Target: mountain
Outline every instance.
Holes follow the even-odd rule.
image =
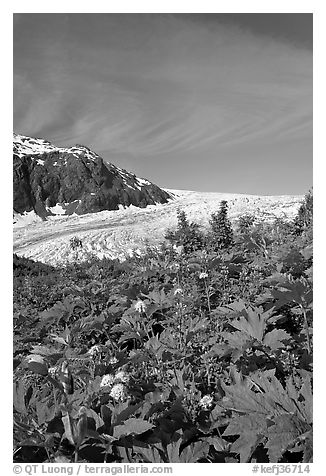
[[[13,144],[13,185],[14,193],[13,202],[14,212],[20,214],[33,211],[39,216],[44,219],[49,216],[93,213],[108,210],[117,210],[122,206],[133,206],[143,208],[149,205],[166,203],[169,199],[174,198],[171,194],[147,180],[137,177],[133,174],[110,163],[105,162],[100,156],[82,144],[71,147],[57,147],[45,140],[28,137],[14,133]]]

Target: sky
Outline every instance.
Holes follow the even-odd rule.
[[[14,132],[44,138],[57,145],[67,146],[77,144],[87,145],[106,160],[146,178],[163,187],[210,192],[246,193],[263,195],[304,194],[312,185],[312,14],[103,14],[51,14],[14,13]]]

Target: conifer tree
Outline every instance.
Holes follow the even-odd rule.
[[[305,196],[303,201],[299,208],[297,215],[294,220],[295,233],[301,234],[308,229],[312,229],[313,221],[313,193],[310,189]]]
[[[189,222],[184,210],[178,208],[177,215],[178,222],[176,230],[170,230],[166,233],[165,238],[175,244],[179,246],[183,246],[185,253],[190,253],[193,251],[201,249],[203,246],[204,239],[203,235],[199,229],[199,225],[193,222]]]
[[[224,200],[220,202],[220,210],[216,213],[212,213],[209,221],[211,229],[211,240],[212,246],[214,250],[220,249],[227,248],[233,244],[233,231],[231,223],[227,215],[228,211],[227,201]]]

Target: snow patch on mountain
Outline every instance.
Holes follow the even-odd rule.
[[[66,210],[63,208],[62,204],[56,204],[55,206],[51,207],[47,207],[47,210],[51,212],[52,214],[57,215],[65,215]],[[65,204],[68,205],[70,204]]]
[[[13,133],[14,145],[14,154],[18,155],[19,157],[39,155],[45,153],[53,152],[55,151],[61,153],[69,153],[73,155],[78,158],[81,154],[88,159],[93,161],[100,157],[96,153],[92,151],[87,147],[82,145],[78,145],[71,147],[59,147],[55,146],[49,142],[41,138],[33,138],[19,134]],[[34,156],[30,158],[34,161]],[[57,166],[60,165],[56,163]]]
[[[14,153],[20,157],[27,155],[39,154],[51,152],[51,151],[55,150],[55,147],[47,141],[43,139],[34,139],[29,137],[14,133]]]
[[[31,212],[25,212],[22,214],[16,213],[18,212],[13,212],[13,223],[15,228],[23,228],[34,223],[40,223],[42,222],[42,218],[37,215],[34,211],[29,211]]]
[[[141,178],[138,178],[136,179],[139,184],[142,185],[149,185],[150,183],[149,181]]]

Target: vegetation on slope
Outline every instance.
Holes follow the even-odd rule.
[[[312,199],[306,197],[296,220],[288,224],[279,220],[272,225],[256,224],[251,217],[244,217],[235,231],[229,226],[226,203],[211,218],[211,231],[206,235],[179,210],[177,229],[167,233],[168,244],[162,245],[159,251],[150,249],[143,256],[130,258],[126,261],[97,260],[57,269],[14,256],[14,461],[19,462],[248,462],[312,462],[312,213]],[[70,243],[76,251],[83,243],[77,238]]]

